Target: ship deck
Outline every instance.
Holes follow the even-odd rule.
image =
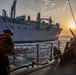
[[[55,67],[53,70],[50,66],[48,67],[43,69],[35,72],[34,73],[26,74],[29,75],[76,75],[76,65],[73,60],[72,62],[62,67],[58,67],[55,71]]]
[[[11,75],[76,75],[76,59],[72,59],[74,60],[70,60],[72,61],[68,63],[68,64],[60,66],[57,67],[57,65],[53,67],[50,66],[50,65],[44,68],[37,68],[29,69],[29,73],[27,69],[26,71],[25,68],[17,70],[18,71],[11,72]],[[36,71],[36,69],[37,69],[37,70]]]

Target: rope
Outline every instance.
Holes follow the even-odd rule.
[[[31,61],[33,63],[37,65],[43,65],[43,64],[35,62],[32,60],[33,58],[28,57],[27,54],[23,53],[20,49],[17,48],[17,49],[20,53],[24,55],[24,57]]]
[[[33,60],[27,56],[28,55],[22,52],[22,51],[17,48],[17,49],[20,53],[24,55],[24,57],[30,60],[31,61]]]
[[[72,15],[75,25],[76,25],[74,14],[71,6],[70,0],[68,0],[70,8]]]

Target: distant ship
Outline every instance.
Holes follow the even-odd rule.
[[[0,35],[2,33],[4,29],[8,28],[12,28],[14,32],[14,35],[12,37],[15,43],[19,43],[23,42],[21,43],[25,42],[23,43],[28,42],[38,42],[49,41],[58,39],[59,36],[61,32],[62,28],[61,29],[59,23],[53,24],[52,23],[51,17],[48,19],[39,17],[41,16],[40,13],[41,12],[38,12],[36,21],[31,20],[30,16],[29,15],[27,21],[26,19],[26,15],[19,16],[17,17],[15,16],[16,10],[16,5],[17,1],[15,0],[14,0],[13,4],[11,8],[11,10],[10,17],[7,16],[7,12],[4,8],[2,11],[2,16],[0,16]],[[47,20],[50,22],[48,23],[47,23],[41,20]]]

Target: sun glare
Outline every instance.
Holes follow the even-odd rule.
[[[75,29],[76,27],[74,22],[71,22],[70,24],[70,28]]]

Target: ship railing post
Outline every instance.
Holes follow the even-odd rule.
[[[60,47],[60,41],[58,41],[58,50]]]
[[[39,63],[39,46],[38,42],[36,46],[37,48],[37,63]]]
[[[52,58],[52,53],[53,43],[51,43],[51,47],[50,58]]]

